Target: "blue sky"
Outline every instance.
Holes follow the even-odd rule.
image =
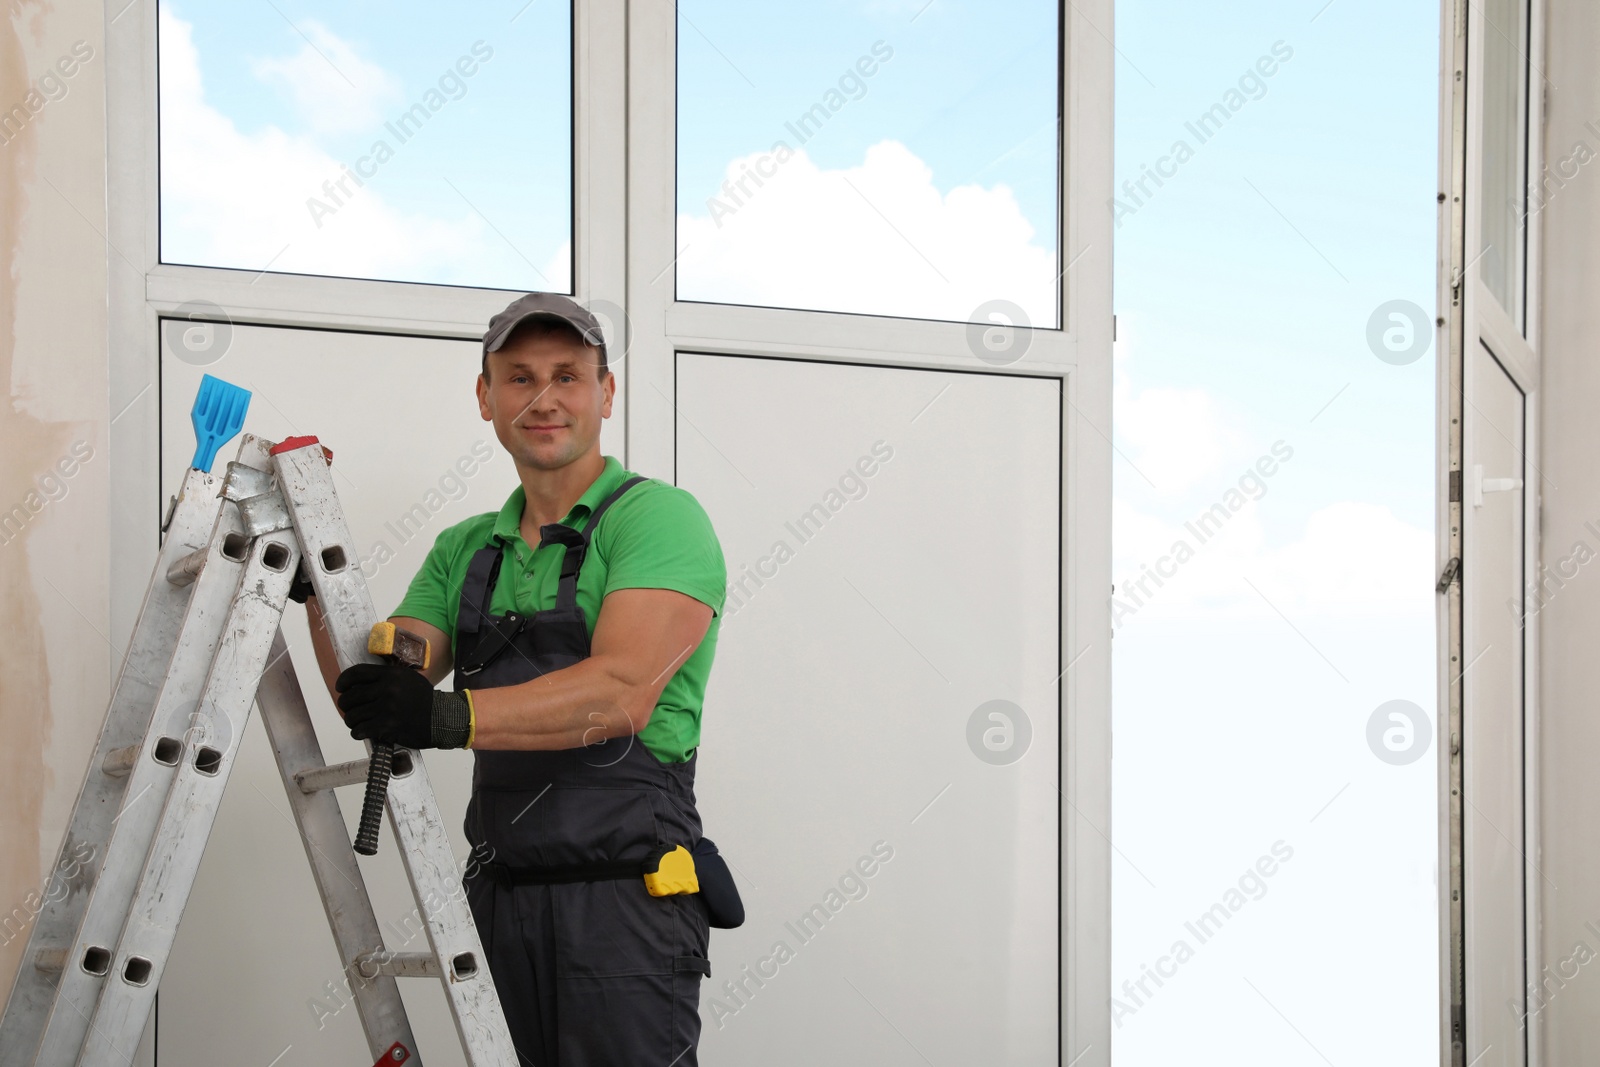
[[[1386,32],[1374,33],[1361,19],[1380,10],[1359,0],[1338,0],[1311,23],[1319,4],[1240,3],[1198,10],[1163,2],[1125,0],[1118,7],[1119,49],[1156,83],[1153,89],[1126,61],[1118,66],[1117,169],[1119,181],[1165,150],[1187,121],[1215,100],[1277,40],[1294,48],[1260,100],[1252,101],[1117,233],[1117,307],[1151,343],[1138,353],[1143,371],[1168,383],[1202,382],[1228,395],[1263,434],[1297,431],[1348,381],[1350,388],[1316,423],[1319,444],[1302,503],[1329,491],[1383,502],[1416,525],[1432,524],[1431,493],[1417,491],[1432,475],[1432,356],[1401,368],[1373,359],[1363,336],[1371,309],[1392,297],[1433,308],[1437,31],[1432,9],[1384,8]]]
[[[819,101],[865,56],[876,69],[803,147],[821,168],[836,170],[859,166],[867,146],[889,139],[900,142],[932,169],[932,186],[945,195],[960,185],[1006,186],[1035,230],[1033,244],[1054,254],[1057,143],[1055,90],[1057,82],[1056,13],[1049,5],[1024,2],[927,4],[925,0],[864,4],[838,2],[773,8],[752,19],[750,5],[718,0],[694,0],[680,5],[678,141],[678,209],[686,215],[706,215],[706,200],[718,194],[730,159],[770,149],[778,139],[797,149],[802,142],[787,126]],[[695,299],[722,297],[715,285],[700,286],[688,279]],[[971,307],[951,306],[941,317],[964,318]],[[1013,298],[1018,294],[999,290],[994,297]]]
[[[1433,316],[1437,134],[1437,9],[1358,0],[1194,5],[1167,0],[1119,0],[1116,13],[1116,182],[1135,181],[1183,141],[1192,152],[1115,230],[1115,566],[1121,596],[1276,446],[1280,459],[1222,533],[1117,622],[1115,644],[1114,984],[1137,975],[1276,841],[1294,848],[1264,896],[1115,1031],[1116,1063],[1414,1063],[1435,1057],[1434,758],[1386,764],[1367,747],[1366,724],[1380,703],[1404,698],[1433,714],[1432,562],[1435,352],[1396,367],[1367,347],[1368,320],[1382,303],[1406,299]],[[1055,319],[1055,9],[1046,3],[888,0],[768,8],[698,0],[680,5],[679,296],[964,320],[982,300],[1011,299],[1038,323]],[[171,260],[493,286],[564,289],[569,227],[566,8],[540,1],[438,6],[279,2],[292,27],[271,5],[163,3],[164,247]],[[304,204],[481,39],[494,54],[350,203],[314,227]],[[802,151],[724,219],[706,201],[783,139]],[[882,42],[874,68],[802,147],[786,128]],[[1203,144],[1188,125],[1236,89],[1241,103]]]
[[[1296,848],[1267,895],[1115,1031],[1118,1063],[1416,1063],[1435,1059],[1434,750],[1404,767],[1381,762],[1367,746],[1365,726],[1379,703],[1404,698],[1433,713],[1432,580],[1434,351],[1403,367],[1380,361],[1366,345],[1366,322],[1380,303],[1403,298],[1434,314],[1438,16],[1432,5],[1386,6],[1371,0],[1183,5],[1163,0],[1119,0],[1115,170],[1119,185],[1187,138],[1195,153],[1117,229],[1116,579],[1125,590],[1188,520],[1222,498],[1241,472],[1280,439],[1293,449],[1258,500],[1229,521],[1228,539],[1211,542],[1117,630],[1114,646],[1115,811],[1114,979],[1138,975],[1275,840]],[[1186,129],[1280,41],[1293,54],[1203,145]]]
[[[566,243],[571,226],[569,9],[553,3],[380,4],[367,0],[238,4],[208,0],[162,2],[163,256],[166,261],[382,278],[510,288],[569,289]],[[366,158],[367,185],[345,184],[349,199],[321,187]],[[428,121],[394,132],[387,128],[421,102]],[[372,152],[382,140],[394,155],[380,162]],[[323,215],[307,205],[313,198],[334,210]]]
[[[718,0],[693,0],[678,7],[686,30],[680,34],[679,209],[692,212],[719,183],[724,161],[787,136],[781,124],[809,108],[875,42],[884,41],[895,53],[870,80],[869,92],[828,124],[827,135],[807,147],[821,164],[831,167],[854,165],[867,145],[886,136],[898,138],[932,166],[941,190],[974,180],[1008,183],[1016,192],[1026,214],[1048,235],[1054,215],[1056,16],[1048,4],[1006,2],[987,5],[913,2],[874,4],[828,2],[772,11],[751,19],[749,6]]]

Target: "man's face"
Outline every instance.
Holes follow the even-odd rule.
[[[476,385],[481,417],[493,423],[497,437],[519,467],[555,471],[598,449],[602,420],[610,416],[615,383],[609,372],[602,380],[598,364],[598,352],[561,333],[541,336],[518,336],[487,357],[488,380],[481,374]]]

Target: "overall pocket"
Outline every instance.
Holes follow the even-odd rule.
[[[737,928],[743,923],[745,916],[743,904],[729,867],[710,839],[702,837],[693,848],[695,868],[700,890],[698,895],[703,899],[710,926],[725,929]]]

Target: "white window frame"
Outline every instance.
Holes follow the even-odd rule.
[[[573,285],[578,300],[606,299],[628,310],[633,343],[617,369],[627,466],[671,476],[673,461],[675,376],[677,352],[725,353],[1055,377],[1064,395],[1061,443],[1061,784],[1061,1046],[1064,1063],[1110,1064],[1111,779],[1110,692],[1112,263],[1112,0],[1061,4],[1060,145],[1057,218],[1060,329],[1034,329],[1025,358],[1001,369],[979,361],[970,349],[965,323],[676,301],[674,294],[676,195],[676,30],[674,5],[620,0],[573,0]],[[109,318],[111,409],[126,414],[111,425],[111,489],[113,622],[122,640],[130,633],[157,544],[159,508],[159,318],[194,300],[214,302],[236,323],[476,340],[510,291],[159,264],[156,1],[135,0],[132,7],[107,6]]]

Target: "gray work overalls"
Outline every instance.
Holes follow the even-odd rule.
[[[651,897],[640,874],[645,861],[678,844],[692,851],[702,832],[693,791],[695,759],[663,764],[634,735],[561,751],[477,751],[465,832],[475,852],[466,882],[468,899],[521,1062],[536,1067],[695,1067],[701,1026],[698,1005],[701,977],[710,975],[708,913],[699,893]],[[643,476],[625,482],[593,511],[581,533],[559,523],[542,526],[540,545],[565,545],[556,606],[530,615],[492,615],[489,609],[502,558],[499,544],[476,551],[462,588],[454,653],[457,690],[516,685],[589,657],[589,629],[576,597],[578,576],[592,535],[606,510]]]

